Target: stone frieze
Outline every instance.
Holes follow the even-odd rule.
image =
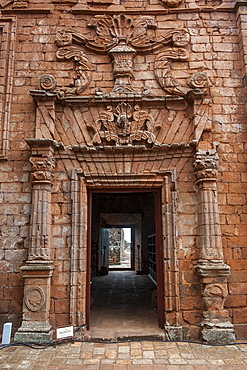
[[[156,145],[160,145],[156,139],[154,132],[155,128],[160,127],[155,122],[152,116],[145,111],[141,109],[139,105],[132,107],[129,103],[122,102],[117,105],[114,111],[112,106],[108,106],[106,111],[102,111],[94,120],[95,121],[87,126],[93,129],[94,133],[92,144],[100,145],[103,141],[112,142],[116,145],[134,144],[133,142],[145,141],[149,144]]]

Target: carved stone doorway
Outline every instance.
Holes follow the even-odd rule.
[[[142,275],[148,278],[150,269],[149,266],[149,236],[155,234],[159,244],[162,239],[161,230],[161,204],[158,200],[160,193],[160,189],[145,189],[124,191],[112,190],[104,192],[96,191],[91,191],[91,207],[89,210],[89,218],[91,222],[90,242],[91,256],[88,256],[90,265],[90,278],[88,275],[88,287],[87,291],[91,298],[88,302],[87,307],[87,323],[89,328],[92,328],[90,321],[90,310],[95,308],[95,304],[100,301],[96,297],[92,297],[92,290],[96,295],[98,281],[102,285],[102,275],[113,274],[108,270],[109,238],[109,228],[130,227],[132,231],[131,266],[130,276],[127,276],[126,271],[122,271],[126,275],[125,280],[135,279],[135,275]],[[144,285],[144,289],[152,290],[155,294],[158,290],[158,305],[152,301],[152,294],[149,294],[150,301],[147,305],[147,309],[149,309],[152,316],[152,304],[157,307],[156,325],[157,329],[164,326],[164,302],[163,269],[162,263],[158,263],[157,270],[157,280],[150,279],[150,284],[147,283],[148,288],[145,287],[145,278],[139,279],[138,284],[142,280]],[[158,248],[157,253],[157,260],[162,262],[162,248]],[[123,289],[119,284],[119,292],[120,296],[125,294]],[[118,311],[111,310],[113,317],[116,316]],[[122,278],[117,277],[118,283]],[[137,298],[136,306],[138,306],[138,293]],[[110,290],[110,288],[108,278],[107,283]],[[156,258],[156,249],[154,249],[155,256]],[[106,311],[101,312],[106,315]],[[105,310],[108,308],[106,303]],[[93,279],[93,288],[91,284]],[[132,324],[135,325],[135,319]],[[117,272],[121,274],[121,270]]]

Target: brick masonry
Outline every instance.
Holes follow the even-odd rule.
[[[86,237],[87,189],[132,187],[136,189],[162,188],[169,199],[168,205],[176,208],[175,225],[166,213],[162,218],[172,225],[171,236],[175,236],[174,244],[164,246],[164,255],[169,249],[178,267],[167,268],[164,262],[164,297],[168,297],[167,279],[171,277],[176,290],[171,294],[165,319],[172,326],[177,325],[192,338],[199,338],[203,312],[214,316],[219,310],[221,319],[233,324],[237,338],[246,338],[247,305],[246,271],[247,267],[246,144],[246,38],[247,9],[244,3],[231,1],[181,1],[172,6],[169,1],[127,1],[120,5],[116,2],[85,1],[29,1],[3,2],[0,22],[1,36],[1,157],[1,203],[0,212],[1,234],[0,263],[2,273],[0,278],[1,322],[12,321],[16,331],[23,321],[46,321],[48,333],[51,327],[65,325],[74,320],[76,324],[85,322]],[[196,153],[207,157],[208,150],[219,156],[203,176],[195,165]],[[34,292],[45,305],[28,310],[27,300],[32,301],[29,288],[38,287]],[[217,274],[212,268],[206,277],[200,261],[224,261],[225,265],[217,265]],[[111,131],[113,123],[137,125],[138,132]],[[220,297],[221,301],[216,308],[206,304],[207,294],[211,297]],[[39,274],[44,263],[49,274],[38,278],[32,276],[34,265]],[[130,18],[133,36],[120,25]],[[111,36],[122,32],[122,45]],[[211,201],[206,202],[202,194],[206,187]],[[205,213],[205,205],[209,204],[208,216],[211,221],[207,224]],[[76,227],[80,222],[83,226],[79,239]],[[114,17],[119,23],[112,33],[112,21]],[[118,65],[117,58],[127,60],[127,65]],[[169,186],[164,184],[164,178],[176,190],[170,193]],[[215,248],[218,252],[210,257],[210,249]],[[99,23],[99,18],[106,15],[105,22]],[[210,246],[203,241],[209,236]],[[39,214],[48,216],[40,221]],[[207,225],[217,225],[213,231]],[[49,76],[39,81],[41,75]],[[208,288],[214,284],[214,292]],[[199,263],[198,274],[194,272]]]

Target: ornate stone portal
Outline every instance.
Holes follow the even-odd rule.
[[[180,158],[191,158],[204,130],[210,130],[209,102],[204,97],[207,90],[207,76],[205,72],[191,73],[186,85],[182,85],[172,74],[172,61],[181,62],[189,58],[188,46],[190,42],[189,32],[184,29],[173,29],[159,36],[156,32],[157,26],[155,18],[151,16],[140,16],[134,17],[120,14],[93,16],[87,24],[88,28],[93,30],[94,37],[88,37],[73,31],[62,30],[57,34],[56,43],[59,49],[56,54],[58,61],[73,60],[75,73],[72,83],[58,88],[55,78],[47,73],[39,78],[39,89],[30,91],[37,104],[35,139],[28,140],[32,153],[31,157],[33,193],[30,235],[31,242],[28,260],[22,268],[25,281],[23,323],[16,335],[16,340],[26,340],[49,341],[51,337],[49,318],[50,283],[53,267],[50,259],[51,239],[51,190],[56,158],[73,164],[71,171],[71,199],[72,209],[71,224],[72,234],[70,256],[71,260],[69,310],[70,322],[76,325],[85,324],[86,300],[87,214],[87,188],[159,188],[161,192],[163,239],[163,260],[164,284],[163,301],[165,314],[167,339],[183,339],[180,309],[180,274],[178,258],[178,238],[176,220],[176,165]],[[204,307],[202,326],[203,339],[209,342],[233,342],[235,337],[228,313],[224,308],[224,299],[227,294],[226,279],[230,268],[223,262],[216,182],[217,153],[211,149],[205,151],[199,149],[196,155],[195,167],[199,192],[199,244],[200,258],[194,270],[202,278]],[[94,94],[82,95],[91,83],[93,66],[85,50],[95,53],[109,55],[112,61],[113,88],[110,92],[97,87]],[[152,72],[156,83],[162,91],[162,95],[154,95],[148,85],[136,92],[133,86],[135,57],[138,53],[155,54]],[[184,128],[184,132],[177,135],[177,142],[174,132]],[[59,138],[63,129],[66,133],[64,141]],[[166,167],[168,162],[172,167]]]

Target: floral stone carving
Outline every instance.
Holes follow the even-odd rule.
[[[139,105],[135,105],[134,108],[128,103],[122,102],[117,105],[114,112],[112,106],[108,106],[106,111],[103,111],[95,118],[94,123],[89,124],[87,127],[93,129],[94,133],[92,144],[102,145],[103,141],[110,142],[114,142],[115,145],[122,145],[131,144],[136,141],[145,141],[151,145],[159,145],[154,134],[154,130],[160,126],[155,123],[151,115],[144,110],[140,109]]]
[[[188,31],[184,29],[175,29],[168,32],[161,36],[156,36],[156,31],[157,25],[154,17],[150,16],[139,16],[136,18],[130,17],[124,14],[112,15],[96,15],[92,17],[87,26],[92,29],[94,33],[93,37],[89,38],[76,32],[63,30],[58,33],[56,39],[56,44],[60,48],[57,53],[58,59],[74,59],[81,67],[79,75],[75,80],[74,87],[67,91],[66,94],[79,94],[87,86],[89,79],[89,72],[90,68],[89,63],[82,51],[78,52],[79,48],[72,43],[76,43],[97,53],[108,53],[112,59],[113,67],[114,87],[112,93],[133,93],[134,91],[131,82],[134,77],[133,72],[133,60],[137,52],[154,53],[162,48],[167,47],[164,52],[158,54],[155,64],[155,75],[162,88],[169,94],[182,96],[192,100],[201,96],[205,92],[203,87],[193,87],[190,85],[184,88],[172,77],[171,71],[171,60],[185,60],[189,55],[184,47],[188,45],[190,38]]]
[[[197,180],[199,180],[207,178],[217,178],[217,177],[218,155],[215,149],[210,149],[206,150],[202,149],[199,149],[196,154],[196,159],[194,163],[194,166],[196,170],[196,174]]]
[[[43,306],[45,302],[45,294],[43,290],[40,287],[36,286],[29,289],[28,290],[25,295],[24,300],[26,307],[31,311],[35,312],[40,310]]]
[[[32,178],[33,182],[42,181],[49,181],[49,182],[53,180],[53,174],[55,167],[55,159],[52,157],[48,155],[44,156],[46,157],[30,157],[30,162],[32,165]]]
[[[77,46],[70,45],[62,47],[58,50],[56,55],[58,60],[67,60],[72,59],[75,63],[75,70],[74,81],[71,86],[60,91],[60,96],[67,95],[79,95],[88,85],[91,80],[92,71],[92,67],[91,63],[84,52]]]

